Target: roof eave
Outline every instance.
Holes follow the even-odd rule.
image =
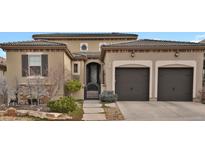
[[[67,36],[63,37],[49,36],[31,36],[34,38],[32,39],[39,40],[37,39],[42,40],[40,39],[45,40],[88,40],[103,39],[126,39],[130,40],[137,39],[138,37],[138,35],[134,36],[103,36],[99,37],[95,36],[91,36],[83,37],[84,36],[80,37],[71,37]]]
[[[8,50],[21,50],[28,49],[32,50],[35,49],[33,50],[38,49],[42,50],[44,49],[51,50],[49,49],[54,50],[56,49],[65,50],[66,54],[72,59],[73,59],[73,57],[70,51],[66,46],[67,45],[63,46],[62,45],[58,46],[23,46],[11,45],[13,46],[5,45],[0,45],[0,49],[1,47],[4,51],[9,52]]]
[[[118,50],[122,51],[123,50],[138,51],[142,51],[157,50],[203,50],[201,51],[205,52],[205,46],[170,46],[158,47],[160,46],[152,47],[121,47],[123,46],[118,47],[104,46],[102,46],[101,59],[103,62],[107,51],[111,51],[113,50],[117,51]]]

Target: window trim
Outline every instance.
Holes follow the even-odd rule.
[[[73,62],[72,65],[72,74],[75,75],[80,75],[80,62]],[[74,72],[74,65],[77,64],[77,72]]]
[[[85,52],[88,51],[88,43],[80,43],[80,50],[81,52]],[[85,45],[87,46],[87,50],[82,50],[82,46]]]

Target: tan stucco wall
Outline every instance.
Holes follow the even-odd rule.
[[[85,84],[84,86],[85,80],[85,66],[84,68],[85,64],[84,61],[73,61],[73,63],[78,62],[76,63],[80,64],[80,73],[81,74],[77,75],[72,74],[72,78],[75,79],[80,80],[80,81],[82,85],[82,87],[80,91],[73,94],[73,96],[77,99],[84,99],[84,88]],[[73,70],[73,67],[72,68]]]
[[[135,56],[132,58],[130,53],[128,52],[120,52],[116,53],[107,53],[104,60],[105,80],[105,89],[108,90],[112,90],[113,84],[113,62],[116,61],[142,61],[142,60],[146,61],[152,61],[152,98],[149,99],[156,99],[155,96],[155,73],[156,71],[155,66],[157,61],[195,61],[196,63],[196,95],[198,96],[200,91],[202,90],[203,67],[203,52],[186,52],[180,53],[180,56],[176,58],[174,55],[175,55],[175,52],[147,52],[135,53]],[[172,67],[178,67],[180,66],[172,65]]]
[[[100,52],[99,48],[99,44],[102,43],[110,43],[125,42],[122,40],[52,40],[52,42],[57,42],[66,44],[68,48],[71,52],[72,53],[76,52],[80,52],[80,44],[83,43],[87,43],[88,45],[88,52]]]
[[[16,82],[17,80],[19,84],[23,84],[28,83],[27,79],[29,78],[27,77],[22,77],[22,66],[21,55],[24,54],[48,54],[48,77],[53,76],[53,74],[57,74],[62,76],[65,80],[65,76],[67,80],[68,79],[71,78],[71,61],[67,56],[63,50],[61,51],[58,50],[58,51],[53,50],[48,52],[49,51],[41,51],[29,52],[29,50],[21,50],[21,52],[13,51],[12,50],[6,53],[7,61],[7,70],[6,75],[5,73],[7,79],[9,91],[9,96],[13,97],[15,88],[16,90]],[[63,96],[64,94],[64,81],[61,81],[61,86],[58,92],[57,96]],[[47,79],[47,77],[44,77],[44,79]],[[63,73],[66,72],[66,75]]]
[[[71,79],[72,73],[72,62],[70,58],[68,57],[66,53],[64,53],[63,57],[64,55],[64,80],[66,81]]]

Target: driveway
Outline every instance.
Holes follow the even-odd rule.
[[[123,101],[121,102],[117,102],[118,105],[121,111],[125,118],[125,120],[148,121],[201,121],[205,120],[205,104],[190,102],[127,102]]]

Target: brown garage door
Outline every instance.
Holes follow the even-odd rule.
[[[158,100],[161,101],[192,101],[193,82],[193,68],[159,68],[158,79]]]
[[[121,101],[148,101],[149,99],[149,68],[116,68],[116,77],[115,75],[116,83],[116,87],[115,85],[116,92],[118,95],[118,100]]]

